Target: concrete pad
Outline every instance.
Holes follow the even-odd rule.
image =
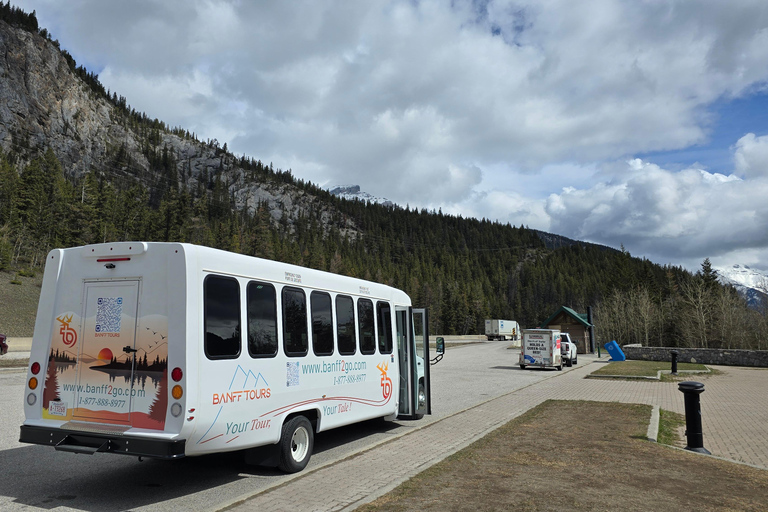
[[[32,337],[10,337],[5,340],[8,345],[8,350],[9,354],[12,352],[30,352],[32,343]]]

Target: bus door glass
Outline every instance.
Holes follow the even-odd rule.
[[[408,341],[409,337],[408,332],[408,308],[396,308],[397,347],[399,370],[399,408],[398,413],[401,415],[409,415],[413,414],[411,401],[409,397],[413,394],[412,374],[409,368],[410,355],[412,351],[409,346]]]
[[[136,339],[139,281],[122,281],[118,282],[85,282],[84,321],[78,359],[79,380],[76,390],[73,419],[131,425],[131,403],[134,396],[134,373],[138,356],[147,361],[145,354],[137,354]]]
[[[425,309],[398,308],[396,314],[398,353],[400,374],[399,415],[413,417],[431,413],[429,374],[429,341],[427,329],[427,313]]]
[[[420,415],[431,414],[431,407],[429,349],[428,318],[426,309],[412,309],[412,318],[413,322],[412,327],[413,344],[415,356],[414,360],[415,364],[416,382],[418,383],[415,404],[415,414]]]

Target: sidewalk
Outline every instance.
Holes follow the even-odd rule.
[[[326,466],[309,473],[301,473],[288,482],[252,497],[245,496],[233,503],[230,510],[247,511],[326,511],[351,510],[388,492],[415,475],[548,399],[587,400],[606,402],[643,403],[684,414],[684,400],[675,383],[598,380],[583,378],[601,363],[580,358],[582,366],[458,413],[332,465]],[[705,383],[705,391],[701,396],[704,445],[713,455],[768,469],[768,410],[768,369],[752,369],[732,367],[714,367],[724,374],[698,379]]]

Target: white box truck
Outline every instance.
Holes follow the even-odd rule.
[[[489,341],[498,340],[514,340],[518,339],[519,333],[519,326],[517,322],[513,320],[487,319],[485,321],[485,334]]]
[[[559,330],[541,329],[527,329],[522,332],[523,337],[519,359],[519,365],[522,370],[528,367],[554,367],[561,371],[563,367],[563,360],[561,352],[561,334]]]

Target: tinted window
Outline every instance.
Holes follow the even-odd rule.
[[[373,305],[369,299],[360,299],[358,302],[358,313],[360,337],[360,351],[364,354],[371,354],[375,353],[374,318]]]
[[[356,334],[354,316],[354,307],[353,298],[346,296],[336,296],[336,303],[337,327],[337,341],[339,354],[344,355],[354,355],[356,352]]]
[[[310,301],[312,320],[312,335],[313,351],[317,356],[329,355],[333,354],[333,335],[331,309],[331,298],[329,294],[315,291],[310,294]]]
[[[387,354],[392,352],[393,344],[392,332],[391,311],[390,305],[385,302],[377,302],[378,340],[379,352],[383,354]]]
[[[248,346],[249,354],[254,357],[275,356],[278,348],[277,332],[276,293],[273,285],[255,282],[249,282],[247,290],[248,338]]]
[[[218,276],[207,276],[204,282],[204,306],[205,352],[208,357],[213,359],[228,358],[236,358],[240,353],[241,342],[240,307],[240,299],[239,284],[236,279]]]
[[[308,347],[306,297],[302,289],[292,288],[285,287],[282,291],[283,325],[284,347],[286,355],[291,356],[305,356],[308,352]]]

